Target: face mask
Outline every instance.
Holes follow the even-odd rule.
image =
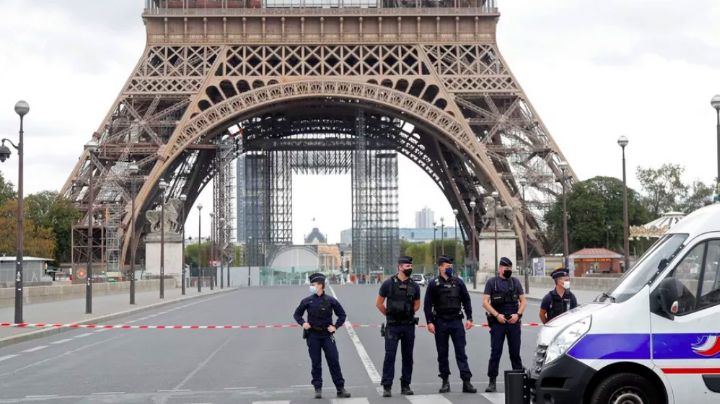
[[[445,269],[445,272],[444,272],[447,277],[452,277],[454,273],[454,269],[451,267],[449,267]]]
[[[408,277],[412,274],[412,268],[408,269],[406,269],[402,270],[403,274]]]
[[[309,287],[309,292],[310,290],[311,294],[317,294],[317,287],[313,285]]]
[[[570,281],[565,281],[563,282],[563,286],[565,289],[569,289],[570,287]]]
[[[503,271],[503,277],[507,279],[509,279],[510,278],[512,274],[512,270],[510,269],[506,269],[504,270]]]

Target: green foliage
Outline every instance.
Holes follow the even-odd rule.
[[[186,265],[190,265],[190,267],[194,268],[198,267],[198,263],[200,259],[202,259],[201,263],[203,267],[207,267],[209,262],[210,252],[210,247],[209,243],[201,243],[200,245],[196,242],[189,241],[191,242],[186,242],[185,251],[185,261]]]
[[[71,258],[71,235],[72,227],[79,219],[81,215],[73,203],[62,196],[58,192],[50,191],[45,191],[30,195],[25,200],[25,216],[37,227],[49,229],[52,231],[55,240],[54,259],[57,263],[69,262]]]
[[[11,182],[7,182],[1,172],[0,175],[0,205],[2,205],[9,200],[17,198],[17,193],[15,192],[13,184]]]
[[[621,180],[609,177],[595,177],[588,180],[577,183],[567,195],[568,226],[569,242],[571,252],[583,248],[605,246],[614,250],[622,249],[624,236],[623,229],[623,185]],[[545,216],[548,224],[546,251],[562,252],[563,239],[562,198],[560,197]],[[640,202],[638,193],[628,188],[629,219],[630,225],[638,225],[646,223],[650,219],[649,214],[645,208]]]
[[[637,172],[637,178],[644,192],[644,196],[642,199],[643,204],[654,217],[658,217],[666,212],[682,210],[682,202],[687,196],[689,187],[682,182],[682,176],[685,170],[683,166],[676,164],[665,163],[659,169],[638,167]]]
[[[55,252],[55,238],[51,228],[40,226],[33,222],[33,220],[27,218],[24,222],[24,233],[23,254],[27,256],[33,256],[45,258],[53,257]],[[17,207],[17,200],[12,199],[5,201],[0,207],[0,254],[11,256],[15,255],[16,251]]]
[[[455,243],[455,240],[451,239],[442,241],[438,240],[428,243],[411,243],[401,239],[400,251],[400,255],[407,255],[413,257],[413,266],[420,269],[424,272],[434,272],[436,268],[436,263],[433,257],[437,258],[437,256],[441,255],[444,247],[445,254],[454,258],[455,265],[459,267],[464,264],[464,259],[465,251],[461,242]],[[457,254],[455,249],[457,247]]]
[[[694,181],[689,187],[689,192],[687,198],[680,204],[680,211],[687,213],[689,213],[711,203],[713,194],[713,188],[700,181]]]

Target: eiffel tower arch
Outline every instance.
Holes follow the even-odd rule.
[[[205,185],[216,175],[227,176],[229,171],[218,156],[245,153],[243,144],[321,133],[347,133],[347,126],[364,131],[369,141],[380,140],[421,167],[440,188],[457,214],[464,235],[482,229],[483,199],[496,190],[503,205],[516,207],[512,225],[518,235],[523,224],[521,181],[526,184],[528,239],[536,252],[542,253],[543,213],[560,192],[562,154],[499,52],[495,29],[501,15],[494,0],[283,0],[147,0],[143,16],[147,32],[147,46],[105,119],[90,140],[62,191],[86,211],[92,202],[96,229],[91,238],[97,246],[92,258],[117,271],[125,267],[131,249],[137,249],[139,237],[130,246],[131,165],[136,166],[144,180],[135,197],[135,214],[139,218],[157,203],[161,178],[168,182],[167,198],[186,196],[185,217]],[[76,225],[77,240],[88,239],[88,214]],[[478,202],[478,213],[471,217],[470,201]],[[143,220],[138,220],[134,232],[144,232]],[[94,184],[93,201],[88,184]]]

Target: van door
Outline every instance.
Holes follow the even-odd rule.
[[[651,346],[654,363],[658,372],[663,373],[669,381],[673,391],[668,395],[677,403],[720,403],[720,233],[705,235],[695,239],[684,255],[658,284],[651,296]]]

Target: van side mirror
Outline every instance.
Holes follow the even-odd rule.
[[[679,304],[678,300],[684,287],[684,285],[676,279],[672,277],[669,277],[662,280],[651,296],[652,301],[651,304],[653,311],[657,314],[672,320],[679,310]]]

